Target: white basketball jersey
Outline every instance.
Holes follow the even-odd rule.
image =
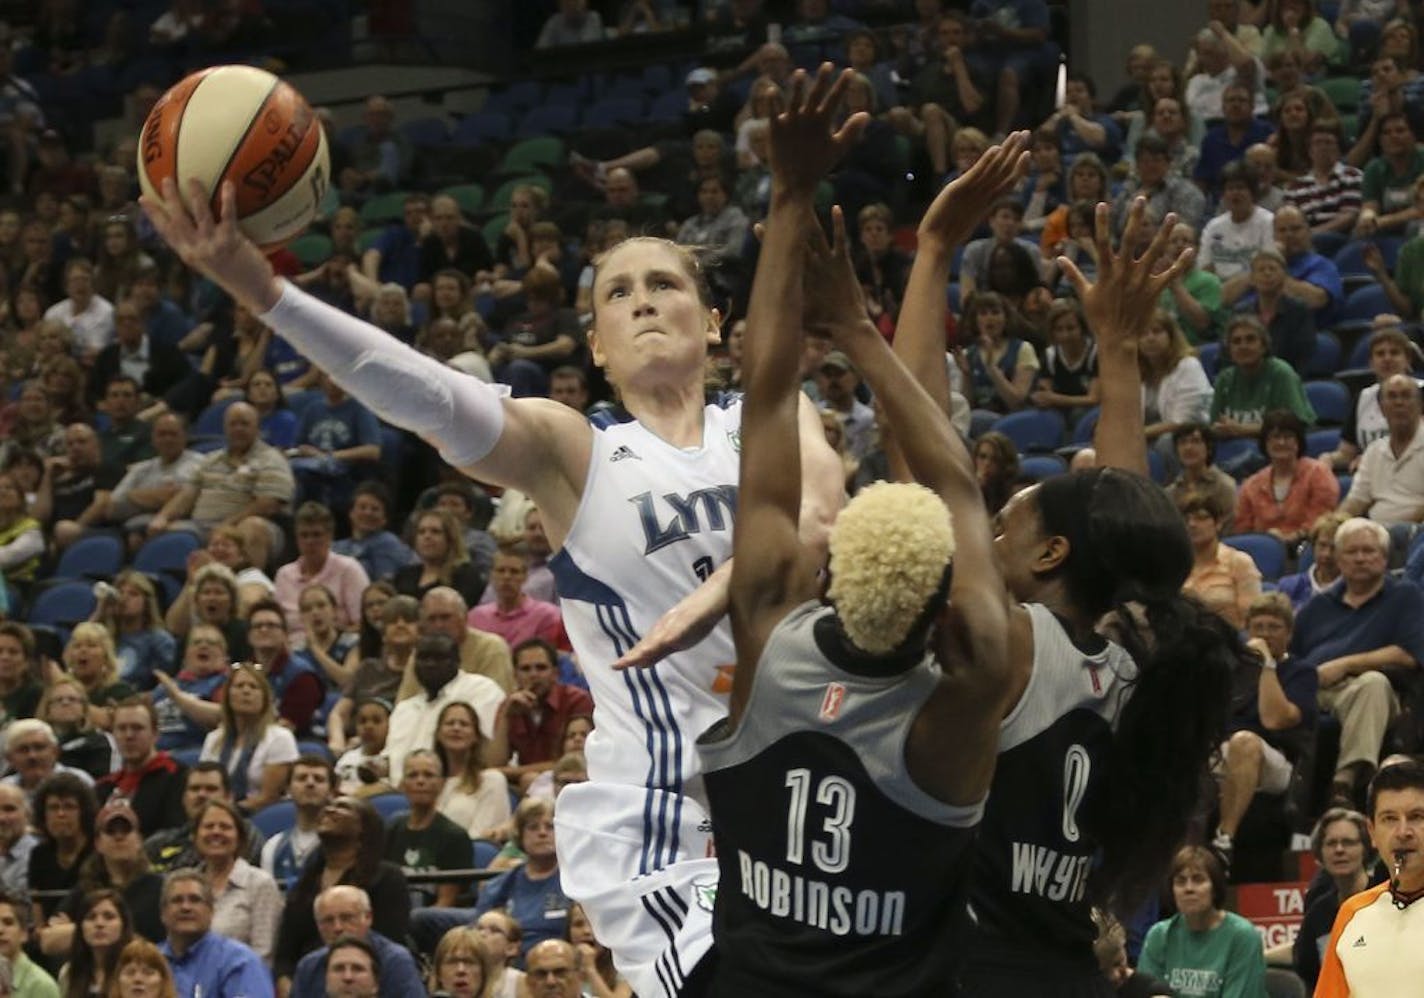
[[[582,500],[562,550],[551,560],[566,629],[595,701],[595,728],[585,747],[590,779],[688,795],[705,805],[695,740],[726,713],[735,653],[729,625],[724,621],[692,649],[672,655],[653,668],[615,671],[609,667],[667,612],[731,556],[739,470],[741,400],[724,397],[706,406],[702,446],[685,450],[665,442],[636,421],[617,422],[605,415],[594,419],[592,452]],[[649,816],[649,820],[676,822],[676,814]]]

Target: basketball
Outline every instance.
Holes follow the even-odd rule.
[[[264,249],[276,249],[300,234],[315,216],[328,187],[330,170],[327,144],[320,121],[296,89],[266,71],[247,66],[227,65],[196,71],[168,90],[150,111],[141,131],[137,166],[143,194],[160,200],[163,180],[173,177],[184,197],[189,180],[198,179],[210,193],[213,215],[220,215],[220,186],[230,179],[235,187],[238,224],[243,233]]]

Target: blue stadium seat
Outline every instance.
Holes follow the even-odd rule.
[[[666,65],[656,64],[643,67],[642,80],[644,92],[650,94],[681,90],[685,77],[675,80],[672,68]]]
[[[190,429],[190,438],[216,437],[221,438],[224,431],[223,423],[227,408],[240,399],[233,397],[212,404],[202,411]]]
[[[1286,554],[1284,544],[1274,536],[1264,533],[1246,533],[1223,538],[1224,543],[1250,555],[1264,579],[1273,582],[1279,578],[1285,566]]]
[[[1332,377],[1340,367],[1342,348],[1339,339],[1329,332],[1317,332],[1315,349],[1307,362],[1305,374],[1311,377]]]
[[[1387,268],[1393,271],[1403,241],[1397,237],[1381,236],[1368,241],[1358,240],[1349,242],[1336,253],[1334,260],[1342,276],[1372,276],[1364,263],[1364,248],[1371,242],[1379,247],[1384,262]]]
[[[96,605],[91,583],[87,581],[73,581],[61,583],[36,594],[25,618],[31,624],[70,628],[78,623],[89,619]]]
[[[1395,312],[1395,308],[1383,288],[1377,284],[1370,284],[1349,292],[1337,326],[1367,328],[1376,315]]]
[[[179,531],[159,535],[146,541],[136,554],[133,561],[133,568],[156,579],[163,588],[168,604],[177,595],[186,576],[188,555],[202,544],[196,535],[188,532]]]
[[[66,549],[52,575],[55,579],[111,579],[122,567],[125,553],[122,540],[114,534],[96,533],[82,537]]]
[[[1067,472],[1067,463],[1060,457],[1056,455],[1034,455],[1023,458],[1020,463],[1020,472],[1024,477],[1036,482]]]
[[[540,106],[529,111],[520,122],[515,131],[515,138],[527,138],[551,134],[562,134],[573,130],[576,124],[578,113],[578,106],[574,104]]]
[[[1066,428],[1063,416],[1055,410],[1028,409],[1006,415],[994,422],[991,429],[1004,434],[1010,438],[1021,453],[1026,454],[1033,452],[1050,452],[1062,445]]]
[[[1215,463],[1219,466],[1226,466],[1241,459],[1249,453],[1260,454],[1257,442],[1254,438],[1237,437],[1217,440],[1215,451]]]
[[[307,739],[298,742],[299,755],[315,755],[329,761],[334,761],[329,746],[323,742]]]
[[[1087,446],[1092,444],[1096,427],[1100,414],[1100,407],[1093,407],[1082,415],[1074,427],[1071,441],[1074,445]]]
[[[381,816],[383,822],[388,822],[399,813],[409,810],[410,806],[408,801],[404,795],[399,793],[385,793],[367,799]]]
[[[668,123],[679,121],[688,107],[688,99],[685,93],[679,90],[673,90],[662,94],[653,101],[646,117],[649,122]]]
[[[1353,475],[1336,473],[1336,476],[1342,501],[1349,494],[1353,480]]]
[[[288,406],[296,415],[300,419],[306,408],[324,397],[322,391],[311,389],[304,389],[289,393],[285,399]]]
[[[1200,345],[1197,349],[1197,356],[1209,381],[1214,381],[1219,370],[1221,350],[1221,345],[1217,342],[1208,342]]]
[[[1345,422],[1350,407],[1350,395],[1344,385],[1334,380],[1312,380],[1304,384],[1305,393],[1321,424],[1332,425],[1339,425]]]
[[[616,97],[606,98],[586,108],[583,113],[581,127],[586,129],[597,128],[607,128],[625,124],[633,124],[641,121],[644,116],[644,100],[639,97]]]
[[[443,145],[449,140],[449,130],[445,119],[437,117],[426,117],[407,122],[400,126],[402,134],[412,143],[417,146],[432,146]]]
[[[462,146],[475,146],[490,142],[506,142],[513,134],[512,118],[507,114],[498,111],[484,110],[466,116],[458,124],[451,139],[454,144]]]
[[[289,830],[295,826],[296,808],[292,800],[280,800],[263,808],[252,816],[252,824],[268,839],[276,835]]]
[[[1155,448],[1149,447],[1147,453],[1149,477],[1156,483],[1160,485],[1165,485],[1167,481],[1167,467],[1166,462],[1161,453]]]
[[[539,107],[564,107],[577,108],[582,102],[586,95],[586,89],[590,89],[579,83],[572,84],[559,84],[551,85],[540,103],[529,110],[535,110]]]
[[[190,747],[168,750],[169,754],[176,762],[185,767],[191,767],[199,761],[201,753],[201,748],[197,747]]]
[[[631,98],[641,101],[648,92],[647,88],[641,75],[625,76],[619,75],[599,91],[600,100],[621,99]]]
[[[487,869],[500,852],[500,845],[485,839],[473,839],[472,844],[472,860],[474,869]]]
[[[1346,370],[1363,369],[1368,367],[1372,337],[1367,331],[1363,331],[1365,335],[1360,335],[1353,347],[1344,369]]]
[[[1305,456],[1318,457],[1322,454],[1332,451],[1338,446],[1341,436],[1340,430],[1334,427],[1310,431],[1306,436]]]

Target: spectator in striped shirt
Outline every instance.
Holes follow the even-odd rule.
[[[1329,255],[1346,241],[1358,218],[1362,201],[1362,171],[1344,162],[1339,122],[1323,118],[1312,125],[1308,148],[1311,164],[1309,170],[1298,177],[1286,190],[1285,201],[1301,210],[1310,228],[1313,242],[1320,253]]]

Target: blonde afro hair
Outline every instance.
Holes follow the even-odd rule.
[[[878,482],[864,489],[841,511],[831,531],[829,543],[831,583],[828,593],[846,634],[856,647],[873,654],[885,654],[903,643],[938,588],[956,547],[951,515],[936,494],[919,484]]]

